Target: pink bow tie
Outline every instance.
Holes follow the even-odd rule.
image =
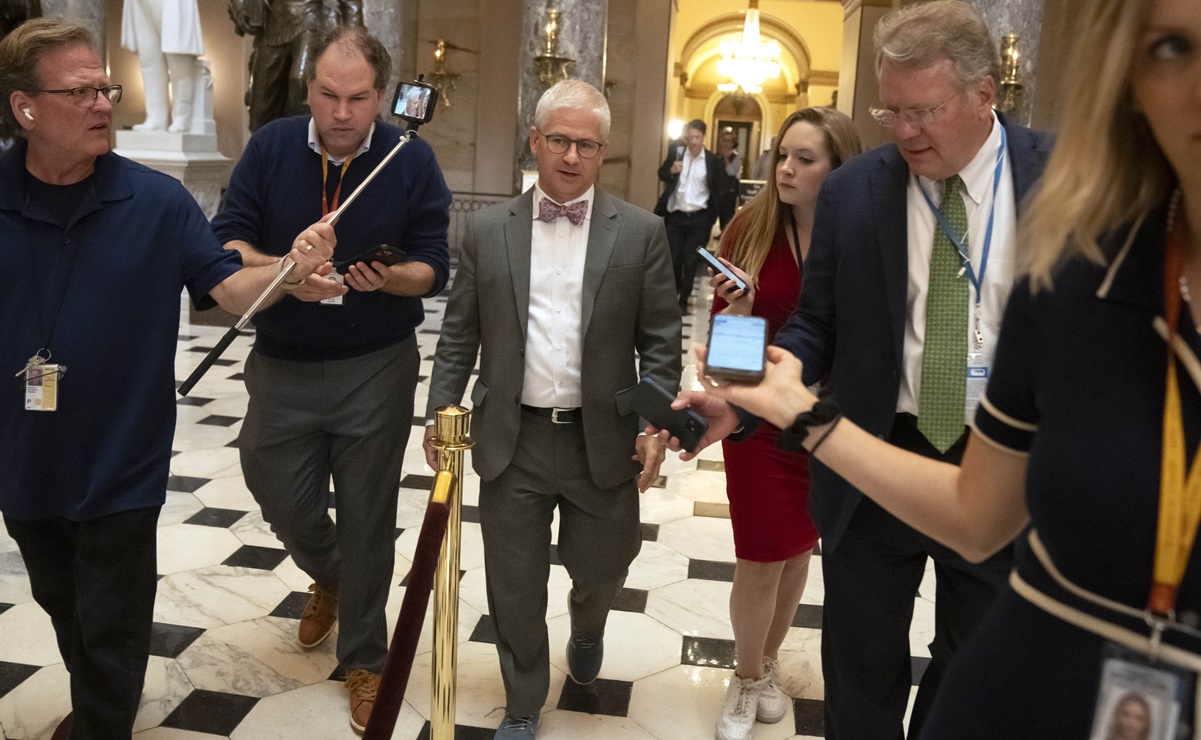
[[[588,209],[588,200],[577,201],[566,206],[557,204],[545,196],[540,203],[538,220],[551,223],[561,216],[566,216],[573,225],[579,225],[583,223]]]

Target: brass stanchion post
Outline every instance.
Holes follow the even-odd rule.
[[[434,655],[432,663],[431,723],[431,740],[453,740],[455,732],[457,648],[461,525],[462,478],[464,470],[464,452],[474,444],[470,437],[470,411],[456,404],[437,408],[435,448],[439,450],[439,469],[453,474],[452,490],[450,495],[448,524],[435,576],[434,635]]]

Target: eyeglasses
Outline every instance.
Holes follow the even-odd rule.
[[[63,94],[68,95],[73,103],[82,107],[90,107],[94,105],[99,95],[103,95],[111,104],[118,104],[122,96],[122,85],[110,85],[103,87],[84,86],[67,89],[51,89],[35,90],[34,94],[42,93]]]
[[[953,96],[934,108],[917,108],[900,111],[895,111],[877,106],[869,107],[869,114],[882,126],[889,128],[894,127],[899,119],[912,126],[919,127],[925,127],[933,121],[937,113],[957,96]]]
[[[577,154],[582,158],[591,159],[596,157],[606,144],[586,139],[577,140],[558,135],[547,135],[539,131],[546,141],[548,149],[554,154],[565,154],[573,143],[576,147]]]

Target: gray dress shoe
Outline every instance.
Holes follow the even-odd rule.
[[[570,675],[575,682],[582,685],[591,684],[597,677],[603,662],[603,638],[593,641],[578,633],[573,632],[566,649],[566,656]]]
[[[536,735],[536,731],[540,721],[540,715],[536,714],[523,717],[513,717],[506,713],[494,736],[494,740],[532,740]]]

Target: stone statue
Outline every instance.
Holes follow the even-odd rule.
[[[204,52],[197,4],[197,0],[124,0],[121,46],[137,53],[144,81],[147,116],[145,122],[134,126],[135,131],[152,131],[189,132],[192,128],[194,104],[198,74],[196,57]],[[170,122],[168,118],[169,87],[170,91]]]
[[[274,119],[304,112],[306,95],[305,74],[309,63],[308,48],[313,38],[324,25],[324,9],[322,0],[229,0],[229,12],[239,34],[255,35],[254,48],[250,63],[251,82],[247,97],[250,130],[254,131]],[[362,0],[337,0],[336,24],[363,25]]]

